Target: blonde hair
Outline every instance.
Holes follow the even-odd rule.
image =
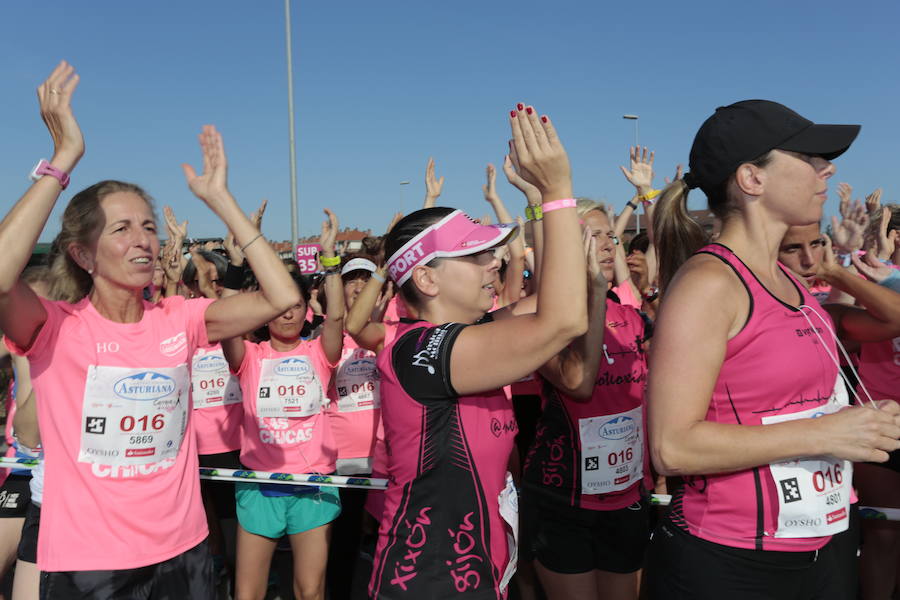
[[[153,200],[142,188],[134,184],[112,180],[106,180],[97,183],[77,193],[69,202],[62,217],[61,230],[52,243],[50,254],[50,296],[72,303],[78,302],[86,296],[92,288],[93,282],[91,276],[75,262],[69,251],[73,244],[89,245],[97,236],[102,226],[104,215],[100,202],[108,195],[119,192],[129,192],[137,194],[146,202],[155,216]]]
[[[579,197],[576,201],[576,210],[579,218],[582,219],[591,211],[598,211],[604,214],[612,224],[613,218],[609,213],[606,206],[600,203],[585,197]]]

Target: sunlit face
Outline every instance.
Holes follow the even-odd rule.
[[[291,343],[299,339],[304,324],[307,311],[307,304],[302,298],[299,302],[284,313],[268,323],[268,329],[271,337],[283,342]]]
[[[816,273],[823,259],[826,246],[825,240],[819,229],[819,223],[808,225],[790,227],[779,247],[779,261],[791,270],[805,278],[810,285],[814,283]]]
[[[787,151],[775,150],[772,154],[772,161],[763,168],[765,175],[765,194],[770,208],[780,215],[788,225],[809,225],[820,221],[822,214],[822,208],[827,198],[827,181],[837,170],[831,162],[821,157]]]
[[[154,216],[148,203],[136,193],[123,191],[107,195],[99,202],[104,216],[99,235],[91,247],[75,250],[80,256],[79,263],[87,269],[92,270],[95,286],[102,281],[117,287],[140,290],[147,286],[152,280],[160,246]]]
[[[498,276],[500,262],[497,249],[489,249],[473,255],[451,258],[443,258],[435,268],[439,275],[441,284],[440,290],[441,298],[476,314],[474,321],[493,307],[494,297],[496,293],[494,283]]]
[[[628,255],[626,260],[632,280],[636,285],[640,286],[644,284],[647,276],[647,261],[646,254],[642,251],[634,248]]]
[[[158,288],[162,287],[164,280],[165,272],[162,265],[162,258],[160,255],[154,263],[154,269],[151,284]]]
[[[616,244],[616,239],[609,219],[605,213],[598,210],[593,210],[584,215],[583,220],[584,225],[590,229],[596,245],[596,256],[603,274],[607,281],[613,281]]]
[[[348,277],[354,277],[343,281],[343,288],[346,307],[349,309],[354,303],[359,294],[360,294],[371,276],[370,272],[363,270],[356,270],[347,274]]]

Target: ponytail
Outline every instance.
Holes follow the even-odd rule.
[[[676,180],[664,188],[655,207],[653,217],[653,230],[659,263],[659,287],[664,291],[681,265],[689,259],[691,255],[709,242],[709,237],[702,227],[689,214],[687,204],[689,188],[683,180]]]

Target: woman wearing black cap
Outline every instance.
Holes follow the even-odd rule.
[[[846,408],[846,393],[839,377],[834,330],[851,337],[873,339],[898,328],[852,306],[824,310],[798,281],[776,262],[779,244],[789,226],[818,222],[827,195],[827,180],[836,170],[830,161],[848,149],[860,127],[848,125],[816,125],[778,103],[753,99],[720,108],[700,127],[690,154],[690,173],[664,190],[653,223],[658,243],[664,296],[655,333],[648,389],[651,454],[659,473],[684,477],[686,485],[674,496],[670,513],[654,535],[645,579],[650,598],[845,598],[853,596],[844,576],[849,566],[840,562],[828,541],[848,526],[852,461],[885,461],[888,452],[900,447],[900,406],[890,400],[863,407]],[[686,214],[687,190],[700,186],[723,225],[718,243],[706,245],[704,232]],[[847,274],[829,265],[822,274],[836,284]],[[879,293],[868,288],[863,295]]]

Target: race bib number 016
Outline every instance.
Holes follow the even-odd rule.
[[[775,483],[779,502],[778,523],[774,538],[806,538],[833,535],[846,530],[849,524],[849,510],[853,463],[828,456],[823,456],[773,463],[769,467]],[[795,413],[765,417],[761,421],[765,425],[806,418],[816,418],[836,412],[848,404],[846,391],[842,379],[838,377],[833,395],[828,403],[812,409]]]
[[[361,349],[354,349],[339,366],[335,375],[335,384],[338,395],[338,410],[343,413],[370,410],[380,407],[380,382],[376,366],[374,353]]]
[[[321,383],[310,360],[303,355],[276,359],[266,359],[262,361],[260,380],[257,392],[257,413],[259,417],[308,417],[319,413],[322,407],[324,395]]]
[[[199,409],[240,403],[242,398],[240,388],[239,380],[231,374],[227,362],[221,349],[217,349],[206,353],[198,352],[192,360],[191,379],[191,390],[194,409]]]
[[[129,466],[151,464],[177,456],[187,426],[189,373],[186,363],[177,367],[150,369],[102,366],[91,366],[88,370],[83,402],[81,440],[78,461],[113,466]]]
[[[581,475],[582,479],[582,494],[602,494],[626,489],[642,478],[643,470],[643,442],[642,409],[638,407],[631,410],[613,415],[579,419],[580,436],[582,455]]]

